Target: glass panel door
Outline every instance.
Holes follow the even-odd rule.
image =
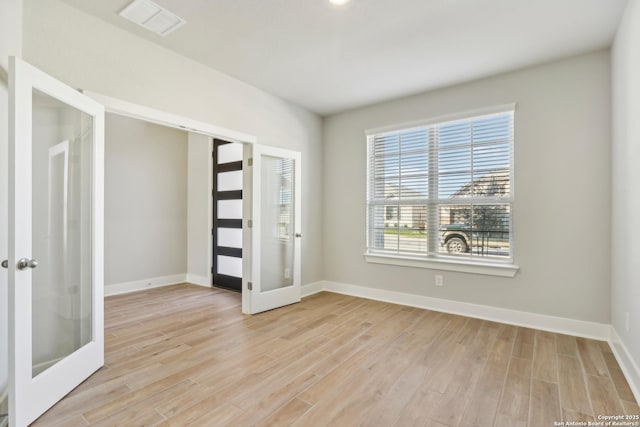
[[[261,238],[260,246],[262,266],[260,273],[260,291],[265,292],[293,285],[295,232],[293,188],[294,159],[263,155],[261,159],[261,188],[260,192]]]
[[[212,285],[239,292],[242,288],[242,258],[243,254],[242,237],[243,200],[243,148],[241,143],[235,143],[214,139],[213,150],[214,167],[213,174],[213,242]]]
[[[251,190],[251,207],[250,212],[252,227],[246,230],[250,233],[251,258],[245,261],[250,264],[250,277],[246,279],[243,295],[243,312],[248,313],[257,313],[300,301],[300,289],[301,273],[300,267],[301,251],[301,158],[300,153],[288,150],[258,145],[253,145],[251,154],[253,167],[250,172]]]
[[[9,419],[12,426],[28,425],[95,371],[103,365],[103,231],[103,161],[104,109],[92,100],[18,59],[12,58],[10,72],[11,110],[10,133],[9,258],[6,263],[9,270],[9,365]]]
[[[34,88],[32,102],[32,257],[37,260],[39,268],[33,268],[32,276],[32,376],[36,376],[91,341],[92,281],[91,191],[92,171],[91,165],[93,142],[93,117]]]

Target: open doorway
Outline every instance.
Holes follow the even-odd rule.
[[[184,282],[210,287],[212,283],[213,255],[213,202],[212,198],[214,166],[212,156],[214,139],[221,139],[240,147],[255,143],[255,136],[238,132],[188,118],[157,110],[98,94],[84,92],[89,96],[104,105],[108,115],[163,127],[169,130],[178,131],[186,135],[186,145],[182,153],[186,153],[185,175],[186,219],[185,223],[186,233],[184,238],[186,245],[181,252],[186,259],[184,268],[178,273],[171,271],[164,272],[158,277],[137,277],[129,279],[122,278],[104,290],[107,295],[138,290]],[[238,221],[242,228],[242,215]],[[151,175],[144,179],[155,180]],[[239,275],[242,290],[242,274]],[[242,259],[238,258],[241,266]]]
[[[105,290],[108,295],[186,282],[208,287],[213,286],[238,292],[242,291],[243,144],[217,139],[213,137],[117,114],[107,112],[105,129],[106,149],[105,164],[107,175],[105,182],[105,221],[106,241]]]
[[[242,204],[234,209],[237,217],[224,219],[240,220],[242,241],[242,247],[223,246],[232,249],[241,249],[243,256],[236,261],[236,277],[241,278],[242,313],[252,314],[298,302],[301,298],[301,167],[301,153],[292,150],[256,144],[256,137],[202,122],[94,93],[86,94],[106,107],[106,112],[186,131],[188,135],[188,191],[196,197],[188,197],[187,212],[187,272],[175,283],[186,282],[209,287],[213,282],[212,273],[214,254],[213,225],[213,140],[217,139],[231,143],[239,143],[242,148]],[[172,283],[155,284],[138,281],[122,292],[145,289],[149,286],[164,286]],[[192,171],[205,171],[207,179],[192,178]],[[193,268],[192,260],[205,258],[197,269]],[[205,218],[201,221],[193,219],[192,214]],[[271,259],[273,254],[281,254],[278,260]],[[202,193],[207,201],[202,206]],[[223,191],[237,192],[237,188]],[[198,204],[192,204],[190,200],[197,200]],[[132,235],[137,235],[133,229]],[[206,271],[202,266],[207,265]]]

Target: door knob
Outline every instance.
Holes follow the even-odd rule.
[[[1,267],[4,268],[8,268],[8,260],[3,260],[1,263]]]
[[[39,265],[38,264],[37,260],[33,259],[22,258],[18,261],[17,266],[18,270],[24,270],[28,268],[32,269],[37,267]]]
[[[301,233],[295,233],[295,237],[297,238],[301,238],[302,237]]]

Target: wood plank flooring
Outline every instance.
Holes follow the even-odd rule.
[[[329,293],[316,294],[294,305],[253,316],[241,315],[239,294],[184,284],[105,299],[105,366],[37,420],[35,426],[310,426],[553,426],[555,421],[593,421],[599,415],[640,414],[640,409],[607,343]]]

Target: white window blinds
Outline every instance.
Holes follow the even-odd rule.
[[[368,252],[411,257],[464,257],[479,260],[512,260],[512,198],[514,113],[509,111],[370,135],[368,139],[368,189],[367,210]]]

